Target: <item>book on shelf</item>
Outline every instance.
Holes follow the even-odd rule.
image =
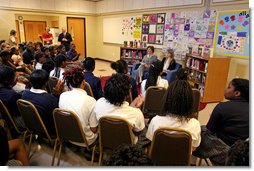
[[[200,90],[201,97],[203,97],[204,93],[204,86],[200,85],[198,87],[199,92]]]

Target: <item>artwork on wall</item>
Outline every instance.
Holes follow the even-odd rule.
[[[221,55],[224,56],[228,56],[244,58],[248,58],[250,54],[249,51],[249,39],[250,19],[250,15],[249,10],[238,10],[236,11],[219,12],[218,15],[218,19],[216,25],[216,29],[215,36],[216,38],[214,42],[215,54]]]
[[[164,36],[162,35],[164,34],[165,22],[166,13],[158,13],[153,14],[144,14],[142,18],[142,35],[145,35],[141,37],[145,39],[146,37],[147,34],[148,36],[148,43],[151,44],[155,44],[162,45],[163,43]]]
[[[141,39],[141,17],[124,17],[122,20],[122,35],[124,38],[124,40],[137,40],[137,41]]]
[[[216,10],[206,10],[204,11],[192,11],[176,12],[166,13],[165,25],[164,34],[164,41],[163,45],[171,48],[177,51],[181,50],[184,55],[188,51],[188,47],[192,47],[192,52],[197,52],[199,45],[203,45],[206,53],[212,47],[213,43],[214,33],[216,20],[217,12]]]

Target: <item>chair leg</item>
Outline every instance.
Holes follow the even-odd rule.
[[[209,166],[213,166],[212,162],[209,160],[209,158],[205,159],[204,159],[207,165]]]
[[[58,139],[55,140],[55,141],[53,153],[52,160],[52,164],[50,165],[54,166],[55,155],[56,153],[58,144],[56,143],[58,143]]]
[[[92,155],[91,164],[93,167],[95,153],[96,145],[94,145],[92,149]]]
[[[60,162],[61,153],[62,149],[62,142],[60,142],[60,144],[58,156],[58,161],[57,166],[59,166]]]
[[[33,136],[33,134],[30,134],[30,136],[28,148],[28,158],[30,154],[32,140]]]
[[[201,166],[202,160],[201,158],[197,158],[198,166]]]
[[[99,167],[101,164],[102,156],[103,152],[101,148],[100,152],[99,161]]]

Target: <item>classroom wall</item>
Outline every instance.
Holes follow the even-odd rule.
[[[97,17],[97,22],[96,45],[96,49],[97,49],[95,58],[99,58],[112,61],[116,61],[116,60],[120,59],[120,45],[115,44],[103,43],[103,17],[109,17],[130,16],[134,16],[146,13],[153,13],[181,11],[185,10],[188,11],[203,10],[206,8],[203,6],[204,7],[186,6],[175,8],[162,9],[158,8],[158,10],[154,9],[144,10],[143,9],[141,14],[141,12],[135,12],[135,10],[131,9],[130,10],[125,12],[123,11],[119,13],[103,9],[106,11],[106,12]],[[249,59],[231,58],[230,68],[229,71],[227,83],[231,80],[236,77],[245,78],[249,79]],[[211,5],[209,9],[215,9],[219,11],[231,10],[248,9],[249,9],[249,5],[248,1],[242,1],[240,4],[239,1],[235,4],[229,3],[223,4],[225,3],[219,4],[208,4]],[[162,53],[160,49],[155,49],[155,54],[161,58]],[[105,2],[101,1],[103,2],[99,2],[105,4]],[[114,10],[115,8],[110,7]],[[206,5],[207,1],[205,1]],[[118,6],[122,6],[120,5],[118,4]],[[97,8],[98,10],[98,5]]]

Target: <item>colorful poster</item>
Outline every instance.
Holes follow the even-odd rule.
[[[150,44],[154,44],[156,39],[156,35],[154,34],[149,34],[148,37],[148,43]]]
[[[133,38],[136,39],[140,39],[141,37],[141,30],[134,30],[133,33]]]
[[[149,23],[152,24],[156,24],[157,22],[157,14],[150,14],[150,19]]]
[[[157,23],[160,24],[164,24],[165,22],[165,18],[166,14],[164,13],[158,13],[157,16]]]
[[[158,24],[157,26],[156,33],[159,34],[163,34],[164,32],[164,25],[162,24]]]
[[[139,17],[137,17],[135,22],[136,28],[137,29],[141,28],[141,23],[142,25],[141,18]]]
[[[229,56],[243,58],[249,58],[250,54],[249,42],[250,20],[250,15],[249,10],[238,10],[236,11],[219,12],[218,15],[218,19],[216,24],[215,39],[214,44],[215,54],[225,56]]]

